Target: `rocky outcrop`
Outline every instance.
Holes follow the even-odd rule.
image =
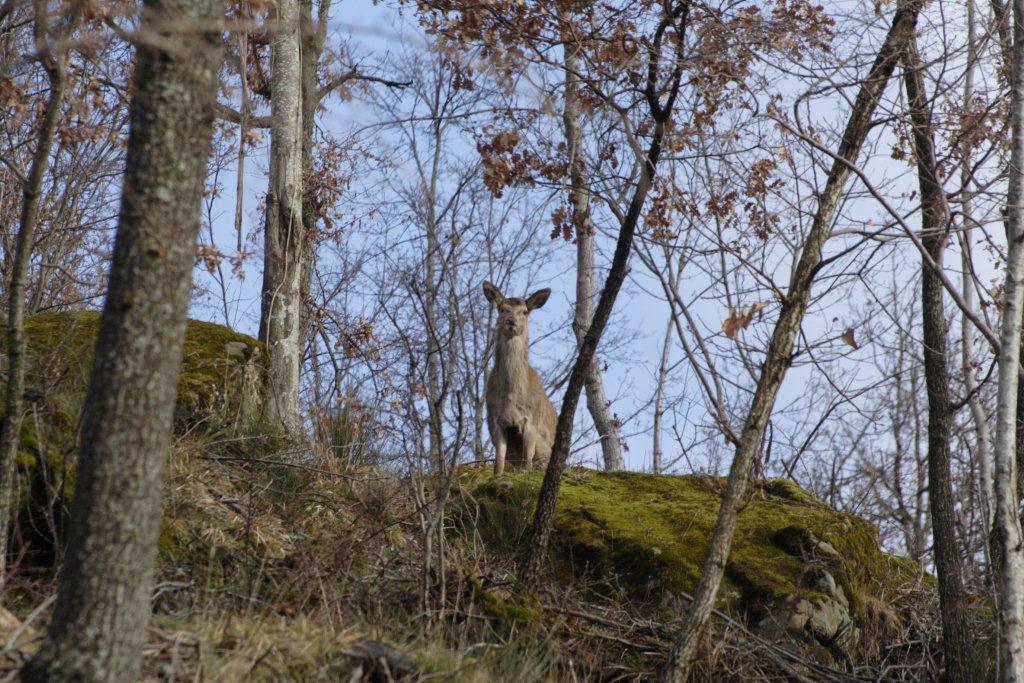
[[[41,313],[26,320],[27,355],[26,394],[29,400],[28,415],[23,425],[18,461],[23,490],[19,496],[18,533],[30,551],[29,561],[48,566],[52,562],[53,539],[61,536],[74,487],[79,417],[89,383],[93,352],[100,321],[99,312]],[[175,413],[175,427],[178,434],[215,433],[225,428],[235,433],[244,432],[250,425],[257,430],[263,406],[266,353],[261,342],[222,326],[198,321],[188,321]]]
[[[741,513],[717,606],[760,636],[833,665],[841,665],[868,650],[878,651],[892,627],[900,627],[901,615],[885,606],[899,603],[905,585],[928,586],[929,579],[915,563],[886,554],[879,548],[877,528],[857,517],[834,510],[787,479],[757,482]],[[596,472],[578,469],[568,472],[560,493],[551,551],[557,576],[591,585],[604,585],[630,603],[641,604],[667,622],[680,616],[700,573],[724,481],[715,477]],[[499,551],[514,548],[527,524],[543,473],[516,473],[495,479],[472,469],[463,472],[461,499],[473,502],[456,513],[461,524],[479,534],[491,548]]]
[[[849,601],[843,589],[828,571],[820,569],[817,580],[810,587],[813,595],[802,596],[796,593],[787,597],[781,604],[773,607],[755,626],[755,632],[770,641],[784,645],[792,641],[811,647],[821,646],[827,649],[836,659],[847,661],[860,639],[860,630],[856,625]]]

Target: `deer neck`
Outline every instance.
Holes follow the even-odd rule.
[[[528,337],[526,333],[513,337],[499,337],[496,347],[495,364],[495,372],[505,380],[509,389],[513,390],[519,388],[525,389],[528,375],[529,363],[529,342]]]

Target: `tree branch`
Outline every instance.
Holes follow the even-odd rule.
[[[410,86],[412,81],[397,81],[369,75],[359,72],[358,69],[352,69],[331,79],[319,89],[318,96],[318,100],[321,100],[335,90],[340,87],[351,81],[360,81],[376,83],[384,85],[390,88],[404,88]]]

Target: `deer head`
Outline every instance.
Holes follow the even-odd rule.
[[[498,332],[499,338],[510,339],[526,334],[528,329],[528,319],[530,312],[542,307],[549,298],[551,290],[547,288],[536,291],[525,299],[512,297],[505,297],[496,286],[486,280],[483,284],[483,289],[486,297],[496,308],[498,312]]]

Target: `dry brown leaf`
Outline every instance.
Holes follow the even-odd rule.
[[[741,329],[746,329],[752,323],[754,316],[761,312],[765,308],[765,304],[758,303],[753,305],[745,311],[742,308],[738,309],[730,307],[728,316],[721,329],[729,339],[736,339],[737,335]]]
[[[854,328],[849,328],[841,335],[840,339],[842,342],[856,350],[860,347],[855,338]]]

